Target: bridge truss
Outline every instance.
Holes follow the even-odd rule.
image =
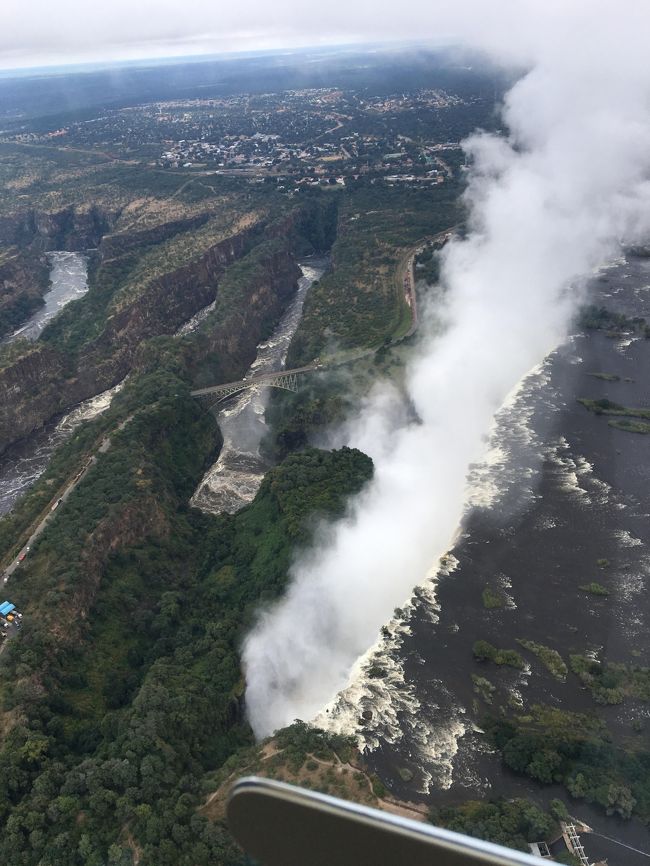
[[[282,373],[256,377],[250,379],[221,385],[192,392],[192,396],[209,398],[214,405],[222,402],[234,395],[248,389],[262,386],[273,387],[293,392],[298,392],[298,373],[294,371],[289,371]]]

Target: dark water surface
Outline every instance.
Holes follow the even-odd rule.
[[[590,652],[598,658],[650,666],[650,436],[619,431],[577,403],[577,397],[606,398],[626,406],[650,407],[650,339],[611,339],[598,331],[574,336],[527,377],[517,395],[498,413],[488,459],[470,474],[470,503],[459,539],[435,578],[422,584],[402,620],[389,624],[389,633],[359,665],[359,672],[332,712],[330,727],[357,735],[366,748],[366,760],[398,796],[439,804],[475,798],[527,796],[544,803],[557,796],[598,832],[650,853],[650,833],[637,822],[622,821],[570,799],[565,789],[538,786],[503,769],[499,756],[490,753],[472,721],[477,698],[471,673],[487,677],[496,687],[492,706],[543,703],[577,711],[593,712],[597,705],[571,674],[566,683],[557,682],[533,655],[521,650],[529,665],[525,671],[473,663],[472,646],[477,639],[517,649],[516,637],[554,647],[567,662],[569,654]],[[592,299],[614,311],[650,319],[650,259],[630,257],[602,270],[592,281]],[[628,699],[621,705],[597,709],[615,735],[649,745],[650,705]],[[593,834],[583,838],[589,858],[607,857],[610,865],[650,863],[648,858]],[[487,584],[500,588],[509,600],[504,608],[486,610],[481,595]],[[579,586],[593,581],[607,585],[611,595],[603,598],[580,591]],[[602,381],[592,373],[619,375],[620,381]],[[385,673],[380,679],[366,675],[373,665]],[[641,734],[632,729],[634,719],[645,724]],[[598,567],[598,559],[610,561],[606,568]]]

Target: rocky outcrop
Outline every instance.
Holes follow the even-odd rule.
[[[20,357],[13,363],[0,370],[0,440],[3,444],[1,450],[27,433],[39,428],[50,418],[59,411],[61,391],[66,378],[66,366],[64,356],[56,350],[42,344],[37,344],[33,350]]]

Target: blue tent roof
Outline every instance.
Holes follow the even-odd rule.
[[[5,600],[0,607],[0,615],[6,615],[15,609],[15,605]]]

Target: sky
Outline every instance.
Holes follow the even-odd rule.
[[[185,0],[181,3],[168,0],[118,0],[94,3],[83,0],[25,0],[3,0],[0,11],[0,69],[9,68],[200,54],[290,48],[328,44],[362,43],[370,39],[414,38],[421,36],[415,22],[406,21],[396,28],[383,21],[371,2],[360,0],[351,12],[343,3],[328,4],[328,9],[318,12],[312,4],[288,0],[231,2],[202,0]]]
[[[200,54],[360,43],[377,41],[446,40],[460,30],[467,36],[466,20],[459,29],[455,10],[459,5],[449,0],[404,0],[399,6],[367,0],[332,0],[325,4],[306,3],[301,0],[239,0],[235,2],[207,0],[100,0],[94,3],[83,0],[2,0],[0,7],[0,69]],[[496,7],[513,20],[513,36],[517,39],[517,20],[529,5],[541,5],[537,0],[473,0],[463,5],[482,36],[490,28]],[[585,0],[563,0],[578,6],[585,6]],[[547,0],[544,6],[556,7],[559,0]]]
[[[447,42],[458,38],[486,49],[494,48],[509,61],[520,63],[536,59],[541,43],[556,51],[565,38],[580,39],[613,11],[626,20],[648,24],[647,0],[448,0],[401,0],[400,5],[369,0],[332,0],[318,5],[300,0],[219,0],[98,0],[2,0],[0,7],[0,69],[262,50],[391,41]],[[550,32],[557,39],[558,47],[546,38]]]

